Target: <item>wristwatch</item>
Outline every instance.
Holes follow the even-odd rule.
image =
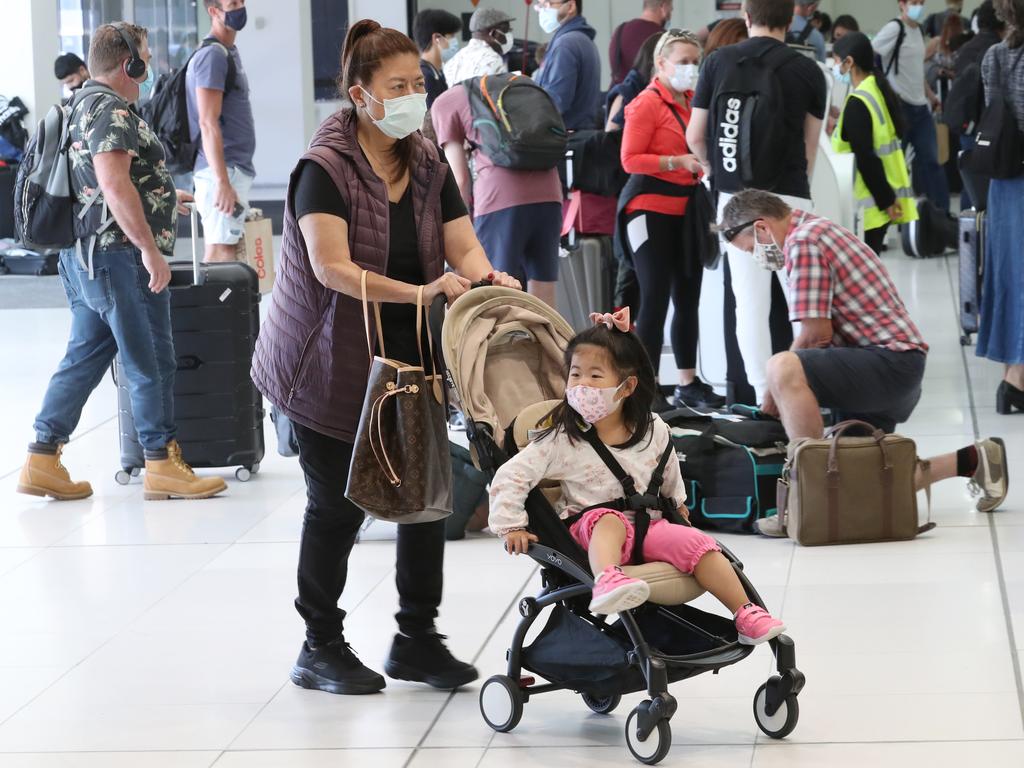
[[[674,171],[675,169],[674,156],[667,156],[667,167],[668,171]]]

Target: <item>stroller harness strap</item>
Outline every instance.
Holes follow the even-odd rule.
[[[671,522],[677,522],[675,514],[677,510],[673,499],[661,495],[660,491],[664,481],[664,474],[669,462],[676,454],[673,442],[669,441],[651,477],[645,493],[641,494],[637,492],[635,481],[622,467],[605,444],[600,439],[595,429],[590,428],[584,434],[587,441],[623,487],[624,496],[620,499],[590,507],[566,520],[566,525],[573,525],[584,513],[597,508],[611,508],[621,512],[632,511],[635,516],[635,533],[631,563],[637,565],[643,563],[643,547],[651,521],[649,510],[653,508],[661,511],[664,517]]]

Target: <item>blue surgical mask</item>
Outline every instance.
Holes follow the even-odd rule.
[[[907,8],[907,18],[916,23],[921,21],[924,16],[925,8],[923,4],[921,5],[909,5]]]
[[[230,11],[225,11],[224,20],[225,26],[235,31],[241,31],[246,26],[247,20],[247,9],[244,7]]]
[[[451,60],[459,50],[460,44],[458,37],[446,38],[448,47],[441,50],[441,58],[443,62],[447,62]]]
[[[149,97],[155,85],[155,72],[152,65],[148,65],[146,79],[139,83],[140,91],[140,99],[145,99]]]
[[[848,85],[852,85],[852,78],[850,72],[844,73],[842,71],[842,67],[841,63],[834,63],[832,69],[833,75],[836,82]]]
[[[548,34],[554,33],[560,26],[560,22],[558,18],[558,8],[548,8],[539,9],[539,23],[542,30]]]

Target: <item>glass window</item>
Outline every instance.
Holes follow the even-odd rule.
[[[335,0],[311,0],[313,36],[313,59],[315,99],[322,101],[338,99],[336,80],[340,66],[340,54],[348,28],[348,3]]]
[[[123,0],[58,0],[60,47],[62,53],[75,53],[86,61],[89,41],[94,30],[103,24],[125,19]]]

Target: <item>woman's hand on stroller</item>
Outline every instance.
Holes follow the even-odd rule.
[[[507,552],[511,555],[515,555],[526,554],[531,543],[540,542],[537,536],[524,529],[510,531],[504,535],[504,545]]]
[[[446,272],[441,277],[425,286],[423,296],[425,305],[429,307],[437,296],[444,295],[449,305],[471,288],[471,281],[453,272]]]
[[[488,279],[493,286],[510,288],[518,290],[522,290],[522,284],[518,279],[504,272],[495,271],[488,275]]]

